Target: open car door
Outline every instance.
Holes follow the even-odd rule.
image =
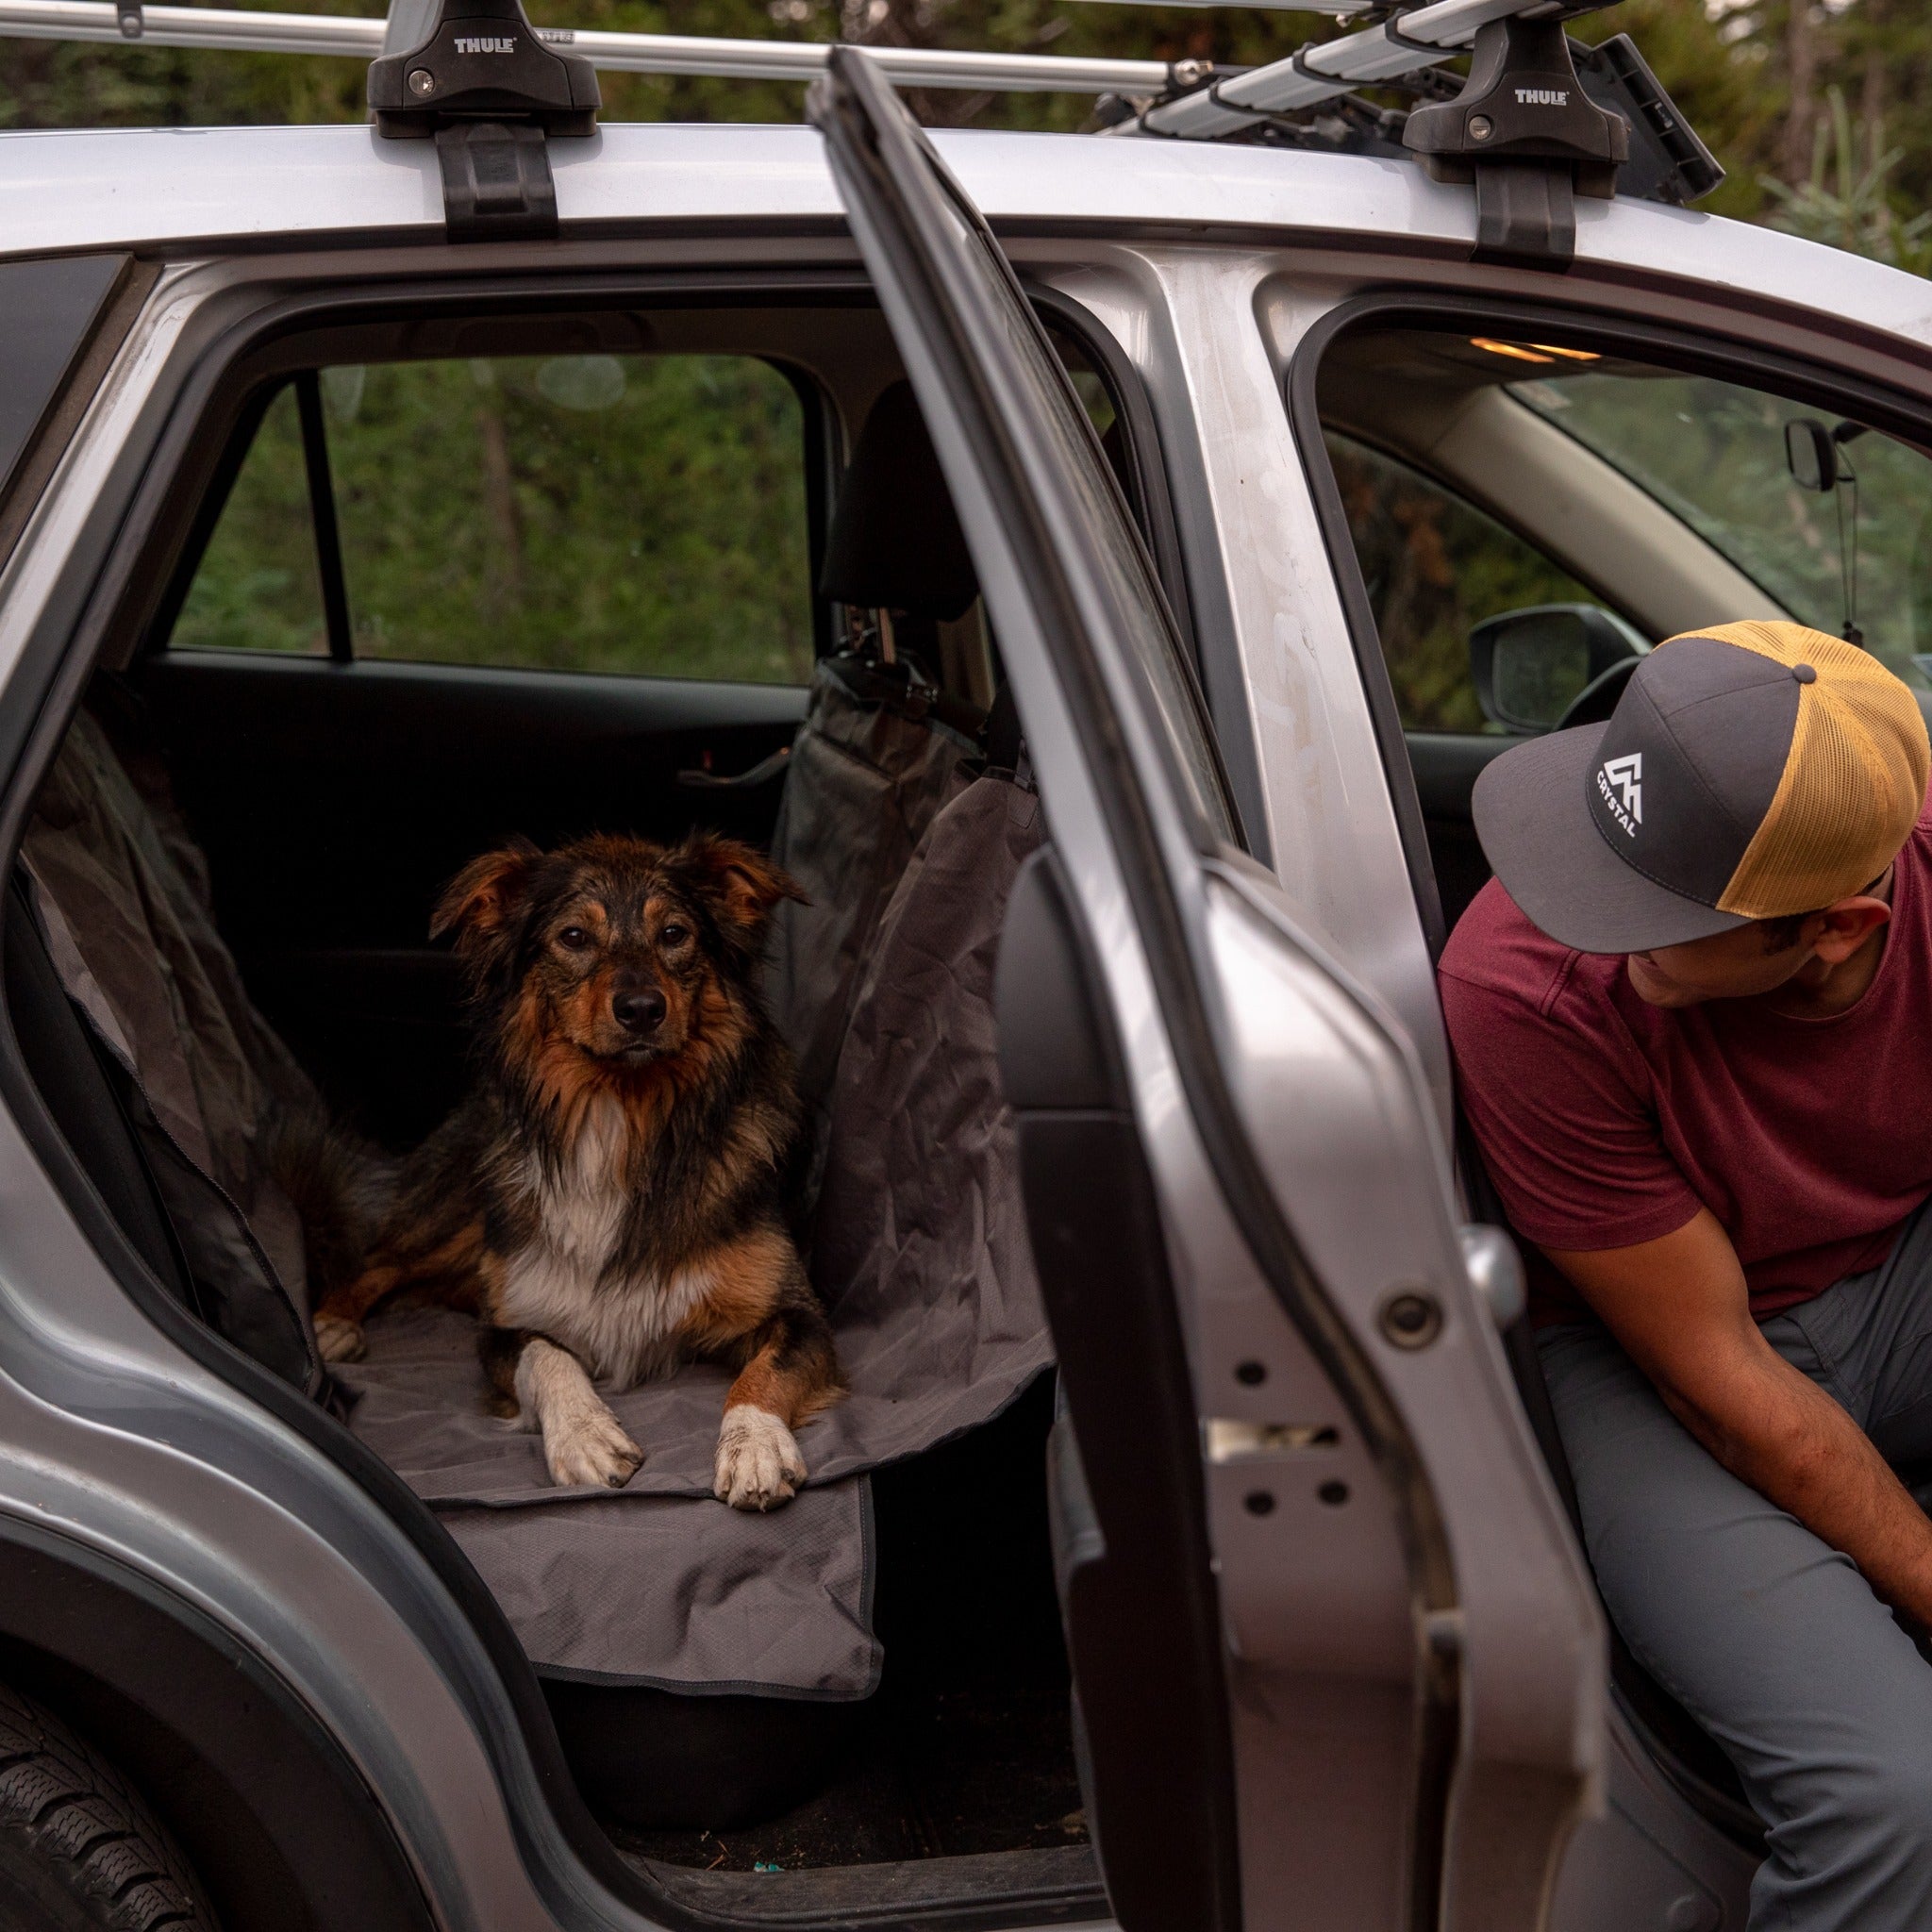
[[[1563,1840],[1596,1797],[1603,1743],[1604,1628],[1586,1572],[1510,1385],[1494,1322],[1514,1255],[1456,1223],[1450,1165],[1408,1041],[1381,1008],[1299,936],[1265,871],[1242,856],[1200,702],[1153,570],[1080,407],[991,232],[865,55],[837,49],[808,106],[941,457],[1008,668],[1042,794],[1049,841],[1020,881],[1001,941],[1001,1067],[1017,1118],[1027,1212],[1069,1411],[1054,1454],[1061,1583],[1082,1728],[1089,1813],[1113,1907],[1127,1932],[1227,1932],[1236,1925],[1522,1932],[1541,1923]]]

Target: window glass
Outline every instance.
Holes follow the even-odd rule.
[[[767,362],[746,356],[576,355],[409,362],[323,369],[319,379],[355,657],[763,682],[806,682],[814,660],[803,408],[790,380]],[[175,641],[279,649],[322,648],[300,437],[292,402],[278,400],[255,444],[192,590]],[[296,553],[307,555],[306,604],[296,612]]]
[[[289,385],[273,399],[245,458],[173,631],[173,642],[183,646],[237,648],[287,653],[325,654],[326,635],[295,392]]]
[[[1330,431],[1324,437],[1367,586],[1404,729],[1472,733],[1499,730],[1481,711],[1472,678],[1468,637],[1473,625],[1507,611],[1552,603],[1596,603],[1594,595],[1536,549],[1467,502],[1407,466],[1360,442]]]
[[[1932,460],[1917,449],[1810,408],[1716,379],[1622,365],[1615,371],[1586,370],[1511,384],[1511,393],[1620,470],[1674,512],[1801,622],[1835,635],[1842,632],[1855,574],[1857,620],[1867,646],[1894,671],[1912,677],[1932,665]],[[1807,419],[1824,432],[1844,480],[1822,489],[1802,489],[1788,461],[1786,425]]]

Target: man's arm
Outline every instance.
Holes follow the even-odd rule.
[[[1658,1240],[1606,1251],[1546,1251],[1658,1390],[1669,1407],[1718,1461],[1855,1561],[1878,1596],[1924,1625],[1932,1626],[1932,1524],[1846,1410],[1767,1343],[1750,1314],[1744,1274],[1726,1233],[1707,1209],[1683,1227]]]

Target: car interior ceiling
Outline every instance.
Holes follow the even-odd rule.
[[[121,762],[173,801],[249,998],[342,1118],[392,1152],[411,1146],[449,1110],[466,1079],[464,1024],[450,955],[425,939],[429,907],[459,865],[515,833],[547,843],[597,828],[671,839],[700,826],[770,844],[814,659],[853,647],[914,664],[941,715],[976,731],[998,697],[998,654],[977,602],[953,622],[920,615],[917,587],[884,589],[871,610],[818,593],[844,544],[844,596],[869,567],[840,514],[842,458],[882,397],[910,398],[876,309],[765,306],[373,325],[257,391],[154,623],[118,668],[97,670],[86,702]],[[657,1685],[542,1680],[573,1773],[612,1840],[680,1897],[725,1916],[815,1912],[861,1896],[731,1886],[734,1875],[949,1860],[894,1893],[908,1907],[1012,1891],[1077,1913],[1098,1901],[1078,1783],[1047,1524],[1043,1448],[1055,1404],[1050,1372],[988,1424],[874,1475],[874,1624],[887,1661],[877,1691],[851,1703],[678,1693]],[[117,1102],[114,1069],[59,989],[33,918],[6,921],[6,991],[36,1084],[125,1235],[175,1297],[193,1306],[192,1270]],[[1098,430],[1112,406],[1075,341],[1056,336]],[[319,423],[335,535],[319,537],[311,499]],[[322,581],[324,542],[337,544],[350,635]]]

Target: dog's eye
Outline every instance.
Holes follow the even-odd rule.
[[[591,935],[582,927],[574,925],[562,929],[558,935],[558,942],[569,950],[577,951],[585,949],[591,944]]]
[[[673,923],[664,926],[659,933],[659,943],[666,947],[675,947],[680,944],[690,937],[689,929],[680,924]]]

